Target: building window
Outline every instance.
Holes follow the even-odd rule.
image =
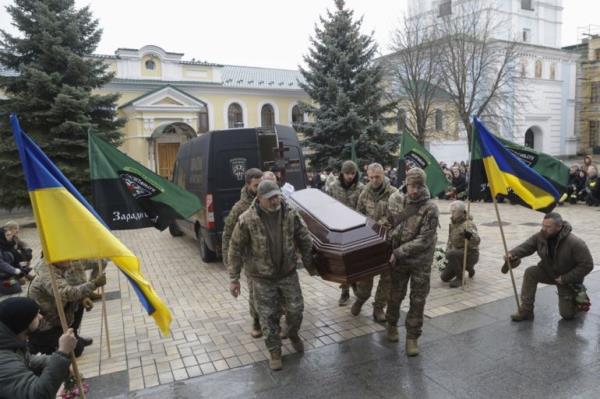
[[[592,150],[593,149],[599,145],[600,145],[600,121],[589,121],[589,146]]]
[[[301,124],[304,122],[304,114],[301,109],[299,105],[294,105],[292,109],[292,125]]]
[[[439,15],[437,16],[442,17],[447,16],[452,14],[452,4],[451,0],[443,0],[439,5]]]
[[[156,64],[154,60],[150,59],[145,61],[145,68],[148,70],[155,70],[156,66]]]
[[[526,78],[527,76],[527,65],[524,61],[521,65],[521,72],[520,74],[522,78]]]
[[[596,49],[595,52],[595,59],[596,61],[600,61],[600,49]]]
[[[261,125],[262,127],[271,128],[274,126],[274,111],[273,106],[269,104],[266,104],[262,106],[261,113]]]
[[[435,130],[437,131],[441,131],[443,128],[443,114],[442,110],[438,109],[436,109],[435,112]]]
[[[243,114],[242,107],[237,103],[231,103],[228,108],[228,128],[235,128],[244,127],[243,118]]]
[[[397,119],[397,128],[399,132],[403,132],[406,128],[407,127],[406,114],[406,110],[404,109],[400,109],[398,110]]]
[[[522,41],[526,43],[530,42],[531,40],[531,30],[529,29],[523,29],[522,36]]]
[[[525,10],[533,11],[532,0],[521,0],[521,7],[524,11]]]
[[[550,78],[551,80],[555,80],[556,78],[556,66],[555,64],[551,64],[550,69]]]
[[[599,103],[600,103],[600,82],[596,82],[591,84],[591,91],[590,102],[594,104]]]
[[[541,60],[537,60],[535,64],[535,78],[539,79],[542,78],[542,62]]]
[[[197,128],[198,133],[205,133],[209,131],[209,123],[208,112],[207,108],[202,109],[198,114],[198,130]]]

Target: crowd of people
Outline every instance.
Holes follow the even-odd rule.
[[[583,203],[589,206],[600,206],[600,185],[597,166],[590,155],[584,157],[582,164],[572,164],[569,168],[569,177],[565,191],[561,193],[559,205]],[[456,200],[464,200],[468,199],[470,163],[465,161],[455,162],[451,166],[440,160],[439,165],[449,184],[446,190],[438,195],[439,199]],[[343,172],[331,168],[327,168],[321,172],[307,172],[308,187],[320,189],[328,193],[335,182]],[[402,186],[406,172],[411,166],[407,164],[405,169],[401,174],[396,167],[384,166],[384,177],[393,187],[398,188]],[[368,184],[368,175],[365,167],[359,179],[362,184]]]

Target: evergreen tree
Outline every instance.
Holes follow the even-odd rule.
[[[0,30],[0,66],[11,73],[0,73],[0,87],[9,99],[0,102],[0,207],[9,209],[30,204],[18,156],[9,125],[9,115],[14,112],[18,114],[22,127],[83,194],[89,194],[89,180],[87,142],[87,134],[90,129],[105,139],[116,144],[122,135],[119,131],[125,121],[116,118],[115,102],[118,98],[118,94],[105,95],[93,94],[93,90],[101,87],[112,79],[113,74],[107,72],[107,66],[98,58],[91,57],[101,37],[102,32],[88,7],[76,9],[73,0],[15,0],[14,5],[5,7],[19,33],[15,36]]]
[[[330,166],[339,166],[342,161],[351,157],[352,139],[356,140],[356,154],[360,165],[377,161],[383,164],[393,164],[395,157],[391,154],[398,149],[399,137],[385,132],[384,127],[394,120],[388,116],[393,114],[395,103],[385,102],[385,94],[382,85],[383,67],[374,62],[377,47],[372,37],[360,33],[362,18],[355,21],[353,17],[353,11],[346,9],[344,0],[335,0],[336,10],[332,12],[328,10],[326,18],[320,17],[321,27],[316,27],[315,36],[311,38],[312,45],[304,59],[308,67],[299,69],[306,81],[300,84],[315,104],[303,104],[303,110],[314,117],[314,122],[305,122],[298,128],[307,135],[306,143],[313,153],[307,155],[314,167],[320,169]]]

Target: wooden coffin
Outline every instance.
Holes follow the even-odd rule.
[[[321,277],[326,280],[341,283],[352,283],[362,278],[377,275],[389,268],[388,262],[391,252],[390,246],[385,239],[385,228],[319,190],[310,188],[291,193],[287,199],[290,205],[297,209],[308,226],[316,253],[317,268]]]

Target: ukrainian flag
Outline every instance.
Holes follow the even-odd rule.
[[[508,195],[510,190],[533,209],[540,209],[548,207],[559,200],[560,195],[553,185],[533,169],[524,163],[501,144],[475,116],[473,120],[476,134],[476,138],[479,142],[481,150],[481,156],[485,169],[491,194],[494,198],[499,194]]]
[[[113,235],[95,211],[77,190],[43,152],[21,129],[16,115],[12,113],[10,120],[16,145],[19,152],[33,210],[41,240],[44,256],[49,263],[83,259],[95,259],[110,258],[129,280],[145,309],[153,318],[164,335],[168,335],[172,318],[169,310],[142,275],[137,257]]]

